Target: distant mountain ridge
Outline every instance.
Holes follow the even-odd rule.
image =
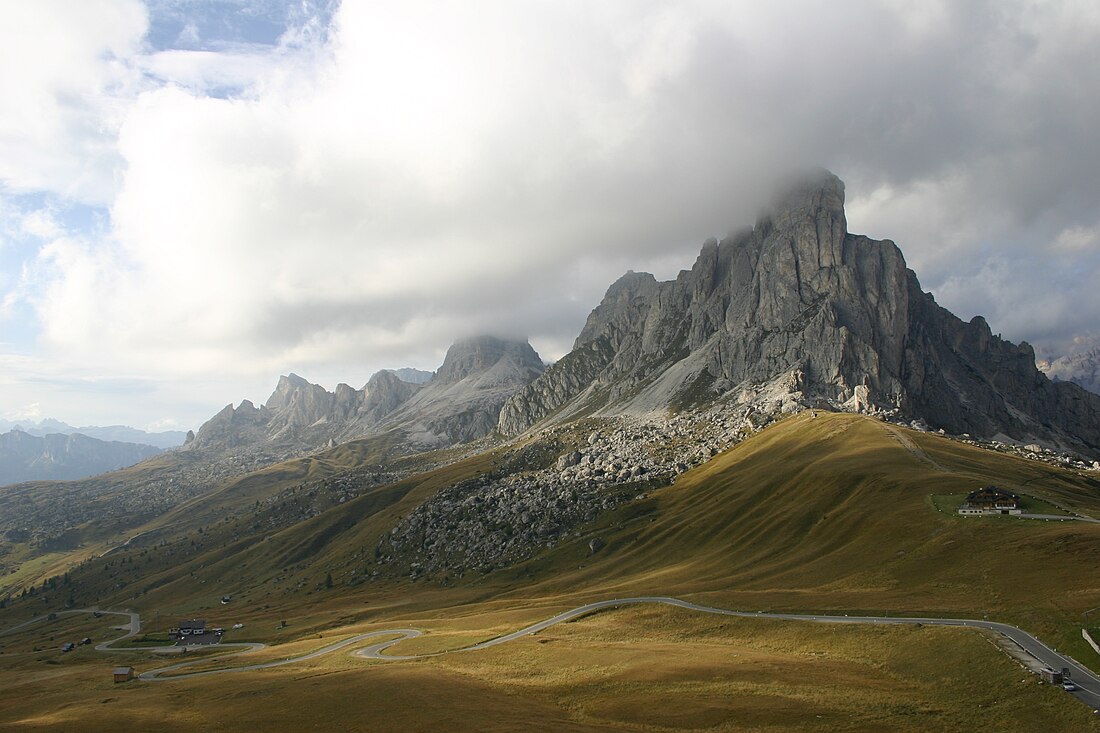
[[[1061,381],[1072,382],[1093,393],[1100,394],[1100,346],[1083,351],[1064,355],[1055,359],[1039,362],[1039,368],[1053,381]]]
[[[459,340],[449,348],[443,364],[435,374],[410,369],[377,371],[361,390],[342,383],[331,392],[293,373],[281,377],[272,395],[259,408],[247,399],[235,408],[230,404],[202,426],[187,447],[197,450],[224,450],[252,446],[283,446],[299,450],[315,449],[395,428],[404,429],[414,444],[433,447],[474,440],[496,429],[501,405],[512,393],[534,380],[544,369],[542,361],[528,342],[483,336]]]
[[[150,432],[123,425],[74,427],[61,421],[49,418],[36,421],[23,420],[17,421],[0,419],[0,432],[6,432],[17,428],[28,434],[40,437],[51,434],[69,435],[77,433],[103,441],[113,441],[148,445],[163,449],[178,447],[184,443],[186,436],[185,431],[168,431]]]
[[[921,420],[952,433],[1039,443],[1100,456],[1100,397],[1068,382],[1052,381],[1037,369],[1033,348],[995,337],[982,316],[963,323],[924,292],[896,244],[847,232],[843,182],[822,169],[781,193],[753,225],[720,241],[708,239],[691,269],[664,283],[645,273],[629,272],[610,286],[566,356],[547,369],[527,342],[485,336],[456,342],[435,374],[413,373],[417,381],[403,381],[396,371],[377,372],[361,390],[340,383],[332,393],[293,374],[284,376],[265,405],[229,405],[201,428],[191,449],[283,445],[305,451],[400,427],[413,446],[434,447],[470,441],[497,431],[511,437],[538,426],[565,423],[584,416],[656,414],[724,399],[768,402],[767,410],[824,404],[840,409]]]
[[[423,384],[429,382],[434,375],[434,372],[405,367],[406,368],[383,370],[391,372],[399,379],[404,382],[415,384]]]
[[[116,441],[103,441],[78,433],[66,435],[57,432],[38,437],[20,429],[0,434],[0,485],[36,480],[66,480],[83,478],[134,465],[161,452],[159,447]]]

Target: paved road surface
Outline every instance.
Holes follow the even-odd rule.
[[[1030,519],[1053,521],[1079,521],[1089,523],[1100,523],[1100,520],[1085,516],[1079,515],[1058,515],[1046,514],[1022,513],[1014,516]]]
[[[129,622],[124,628],[128,630],[124,635],[100,644],[95,647],[97,651],[118,651],[108,648],[113,644],[136,635],[140,630],[140,615],[134,612],[124,611],[111,611],[95,609],[73,609],[56,612],[56,616],[79,614],[93,614],[123,616],[129,618]],[[42,615],[33,618],[9,628],[0,631],[0,636],[6,635],[47,619],[50,615]]]
[[[602,601],[584,605],[506,635],[454,651],[473,651],[505,643],[543,630],[552,626],[598,610],[642,603],[660,603],[700,612],[739,617],[830,623],[906,625],[954,626],[987,630],[1005,635],[1042,663],[1057,669],[1068,668],[1079,690],[1071,694],[1095,709],[1100,709],[1100,678],[1071,658],[1057,652],[1029,634],[1013,626],[984,620],[911,617],[837,616],[824,615],[769,613],[737,611],[706,606],[674,598],[649,596]],[[377,659],[414,659],[434,655],[406,656],[389,656],[381,654],[385,649],[404,639],[400,638],[356,651],[354,655]]]
[[[120,648],[115,645],[137,635],[141,629],[140,615],[136,612],[126,610],[116,611],[90,608],[88,609],[74,609],[57,612],[57,616],[76,614],[98,614],[102,616],[122,616],[129,619],[128,623],[116,628],[126,631],[122,635],[98,644],[94,647],[96,651],[122,653],[149,652],[178,654],[187,651],[214,647],[209,644],[181,646],[177,645],[159,646],[127,647]],[[219,656],[228,657],[248,651],[266,648],[266,644],[251,642],[217,644],[218,649],[235,649],[233,653]],[[206,657],[141,674],[141,679],[155,679],[158,673],[206,660],[211,658]],[[42,615],[1,631],[0,636],[9,634],[46,619],[49,615]],[[202,673],[195,673],[188,676],[196,676]]]
[[[161,676],[165,673],[183,668],[195,664],[208,661],[214,657],[195,659],[148,671],[141,673],[138,678],[144,681],[162,681],[273,668],[319,657],[375,637],[402,634],[401,639],[419,636],[420,632],[413,630],[384,630],[357,635],[326,646],[306,654],[268,662],[187,673],[169,677]],[[266,647],[262,643],[236,645],[249,647],[247,651]],[[243,653],[241,651],[216,657],[221,659]],[[387,646],[395,642],[382,642]],[[231,646],[227,644],[219,646]]]
[[[1006,636],[1043,664],[1056,669],[1068,668],[1079,689],[1071,694],[1095,710],[1100,710],[1100,677],[1071,658],[1056,651],[1026,632],[1011,625],[983,620],[922,617],[893,617],[774,613],[739,611],[707,606],[669,597],[646,596],[600,601],[583,605],[505,635],[452,651],[410,656],[386,655],[384,651],[402,641],[420,636],[422,632],[412,629],[382,630],[356,635],[303,655],[263,663],[188,673],[167,677],[161,675],[198,663],[209,661],[211,657],[190,660],[142,673],[138,678],[145,681],[160,681],[272,668],[315,658],[374,638],[387,637],[352,653],[356,656],[379,660],[409,660],[484,649],[516,640],[578,617],[604,609],[640,604],[664,604],[699,612],[735,617],[772,619],[824,623],[951,626],[986,630]],[[140,616],[132,611],[98,611],[102,614],[127,616],[130,620],[124,635],[96,646],[96,650],[110,652],[135,650],[113,648],[115,644],[140,632]],[[259,643],[219,644],[223,648],[235,648],[233,655],[265,647]],[[8,634],[46,618],[42,616],[2,631],[0,635]],[[178,647],[155,647],[144,651],[178,651]],[[60,613],[94,613],[95,609],[81,609]]]

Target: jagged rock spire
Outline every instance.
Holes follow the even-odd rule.
[[[590,315],[573,351],[504,405],[499,426],[503,432],[514,435],[549,417],[556,423],[579,414],[644,412],[675,406],[689,399],[713,398],[747,384],[762,384],[793,373],[807,393],[833,402],[894,407],[954,432],[1044,439],[1093,452],[1100,451],[1100,398],[1070,385],[1053,385],[1036,368],[1030,346],[1012,344],[992,335],[983,318],[965,324],[924,294],[896,244],[847,232],[842,181],[827,171],[818,171],[783,191],[750,229],[704,245],[693,267],[673,281],[660,283],[645,273],[628,273],[609,288],[602,302]]]

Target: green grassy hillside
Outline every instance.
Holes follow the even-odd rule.
[[[579,536],[520,565],[449,584],[371,576],[374,546],[401,518],[447,485],[508,467],[504,451],[488,451],[366,491],[315,516],[283,526],[265,525],[297,499],[263,504],[305,479],[339,477],[355,462],[377,461],[379,448],[349,447],[345,459],[324,456],[271,469],[224,488],[228,511],[217,513],[217,502],[169,523],[179,534],[152,546],[127,548],[73,570],[73,585],[104,603],[138,608],[151,632],[193,614],[220,625],[246,624],[226,638],[277,644],[263,654],[282,657],[337,635],[398,626],[424,629],[428,635],[404,644],[410,653],[449,649],[504,633],[584,601],[645,593],[673,595],[732,608],[989,617],[1018,624],[1097,669],[1100,659],[1080,641],[1080,614],[1100,604],[1100,524],[1043,522],[1010,517],[959,517],[935,502],[991,482],[1068,511],[1100,517],[1100,480],[848,414],[805,413],[783,421],[584,529]],[[1074,700],[1035,681],[979,635],[941,630],[829,630],[698,619],[678,610],[638,610],[601,614],[510,647],[381,668],[341,654],[277,671],[128,688],[121,698],[103,681],[81,681],[117,660],[46,653],[60,638],[47,626],[9,637],[0,659],[0,688],[10,684],[10,719],[29,729],[79,729],[80,715],[64,691],[81,690],[80,699],[129,699],[132,709],[96,707],[94,724],[119,724],[197,694],[218,698],[220,709],[278,730],[281,721],[311,722],[299,712],[321,709],[325,724],[345,726],[375,710],[390,716],[378,729],[412,727],[672,730],[677,729],[797,730],[824,721],[835,730],[1031,730],[1044,722],[1054,731],[1096,728]],[[409,685],[441,704],[418,711],[385,704],[333,708],[327,701],[353,684],[394,697]],[[168,717],[169,728],[196,725],[233,730],[233,724],[196,709]],[[478,707],[505,710],[518,699],[534,713],[474,719],[464,712]],[[36,703],[16,693],[25,678],[45,691]],[[0,616],[0,627],[31,613],[31,604]],[[1011,692],[1011,703],[990,694],[988,683]],[[258,708],[252,702],[257,689],[273,691]],[[598,536],[606,544],[591,554],[588,541]],[[655,718],[645,700],[669,713]]]
[[[1008,517],[963,517],[937,510],[931,496],[964,493],[989,482],[1100,518],[1100,480],[973,447],[930,434],[900,431],[873,419],[845,414],[803,414],[770,428],[597,526],[578,541],[508,573],[513,583],[528,582],[516,595],[555,594],[586,588],[617,592],[695,595],[732,607],[775,610],[788,609],[993,615],[1040,631],[1075,638],[1074,623],[1085,610],[1100,605],[1100,577],[1092,569],[1100,565],[1100,524],[1047,522]],[[604,538],[607,547],[589,557],[587,542],[592,535]]]
[[[1066,620],[1100,603],[1100,580],[1087,570],[1100,560],[1100,524],[1043,522],[1009,517],[965,518],[940,510],[933,498],[962,494],[989,482],[1071,510],[1100,517],[1100,480],[849,414],[805,413],[775,425],[648,496],[614,512],[573,540],[518,566],[464,582],[479,594],[554,596],[584,590],[710,595],[728,604],[751,607],[1007,614],[1011,619]],[[502,454],[490,451],[389,484],[381,484],[309,518],[279,525],[279,512],[291,512],[297,499],[264,504],[290,487],[342,474],[353,467],[384,462],[393,444],[381,439],[354,443],[315,457],[280,464],[227,484],[194,506],[182,508],[147,526],[153,541],[96,560],[73,577],[100,602],[146,603],[175,608],[200,607],[228,593],[267,603],[302,602],[331,574],[337,581],[325,596],[355,595],[360,587],[373,593],[409,595],[431,585],[381,580],[357,585],[370,570],[377,541],[401,518],[440,489],[499,467]],[[598,535],[606,546],[590,556],[588,541]]]

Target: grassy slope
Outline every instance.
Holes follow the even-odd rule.
[[[1078,614],[1100,604],[1100,579],[1091,570],[1100,562],[1100,524],[1041,522],[1002,517],[966,518],[936,511],[929,496],[964,493],[976,485],[994,483],[1100,517],[1100,482],[1040,464],[972,448],[936,436],[905,433],[931,461],[908,450],[881,423],[854,415],[797,416],[751,439],[646,499],[624,508],[574,541],[520,566],[450,590],[415,583],[317,591],[326,568],[340,571],[369,561],[369,550],[396,520],[449,483],[492,468],[494,456],[485,455],[385,488],[212,563],[196,574],[208,585],[201,605],[210,606],[234,574],[255,577],[246,601],[269,606],[259,617],[309,615],[335,597],[352,606],[358,597],[425,610],[478,600],[477,614],[489,607],[536,603],[548,609],[598,597],[646,593],[684,595],[736,608],[988,615],[1021,625],[1086,659],[1088,652],[1079,639]],[[260,582],[290,565],[290,576],[310,578],[299,594],[280,591]],[[181,579],[172,589],[169,605],[184,611],[196,600],[194,585]],[[590,558],[587,545],[592,536],[604,537],[608,546]],[[309,564],[296,576],[292,563]]]
[[[604,592],[694,595],[735,607],[755,609],[858,610],[979,615],[989,613],[1045,634],[1066,632],[1082,611],[1100,605],[1100,577],[1091,570],[1100,565],[1100,525],[1077,522],[1055,523],[1004,517],[973,518],[939,513],[929,495],[962,493],[991,482],[1067,506],[1087,515],[1100,516],[1100,481],[1032,462],[975,449],[934,435],[904,433],[932,462],[913,454],[878,421],[851,415],[820,415],[815,419],[804,413],[758,435],[653,495],[650,515],[632,506],[597,530],[608,546],[589,559],[585,539],[514,571],[517,580],[529,574],[536,582],[515,595],[557,594],[587,587]]]
[[[546,586],[603,583],[629,577],[632,585],[654,589],[659,582],[686,592],[703,590],[776,591],[787,589],[823,596],[887,592],[892,599],[911,596],[925,602],[929,581],[945,586],[955,577],[968,579],[964,599],[973,596],[969,579],[1010,562],[1012,569],[991,580],[1004,592],[1019,593],[1021,576],[1054,591],[1052,569],[1071,573],[1074,569],[1054,560],[1059,554],[1051,545],[1076,541],[1077,551],[1094,560],[1100,549],[1100,527],[1080,523],[1054,524],[1004,518],[963,518],[934,512],[929,495],[959,493],[978,482],[990,482],[1058,499],[1087,513],[1100,513],[1100,484],[1040,465],[967,448],[961,472],[956,470],[956,444],[929,436],[916,437],[928,453],[952,471],[940,472],[899,446],[896,439],[876,421],[849,415],[793,418],[682,477],[676,485],[654,493],[655,513],[631,525],[608,527],[608,547],[579,570],[553,574]],[[936,604],[951,605],[951,595]]]
[[[1100,517],[1100,482],[928,435],[905,432],[916,453],[875,420],[852,415],[792,417],[619,512],[581,537],[514,569],[453,589],[406,583],[283,593],[260,582],[291,562],[308,563],[307,576],[351,563],[400,517],[445,485],[491,468],[496,458],[488,454],[387,487],[231,553],[210,553],[194,573],[136,600],[137,607],[181,614],[215,604],[219,588],[237,578],[249,584],[247,602],[211,611],[219,622],[248,621],[241,638],[291,641],[376,628],[412,626],[432,632],[408,645],[409,651],[452,647],[501,633],[587,599],[646,593],[678,595],[738,608],[910,612],[993,617],[1022,625],[1092,665],[1074,622],[1082,611],[1100,604],[1100,525],[1047,523],[1009,518],[963,518],[936,511],[928,496],[962,493],[990,482]],[[493,709],[486,728],[597,729],[635,724],[650,699],[673,711],[683,702],[699,712],[682,719],[700,726],[741,719],[745,729],[798,730],[822,709],[837,730],[1033,730],[1045,715],[1051,730],[1091,730],[1072,701],[1037,686],[976,634],[869,630],[829,631],[829,643],[809,631],[786,629],[787,647],[741,648],[763,631],[741,629],[735,639],[697,640],[701,623],[672,610],[609,613],[601,636],[540,645],[535,639],[484,654],[378,668],[340,656],[264,674],[262,684],[245,676],[126,688],[128,710],[98,706],[89,721],[132,722],[190,694],[213,694],[238,721],[298,720],[341,690],[360,685],[374,693],[369,700],[322,713],[333,726],[383,710],[408,727],[442,725],[476,728],[470,709]],[[57,704],[63,688],[45,684],[57,694],[34,704],[21,698],[10,719],[54,725],[76,719]],[[87,702],[116,688],[53,668],[47,677],[84,690]],[[1013,703],[994,716],[973,718],[967,709],[1002,704],[988,690],[1011,686]],[[218,728],[208,712],[174,711],[168,729],[195,724]],[[781,690],[792,682],[787,665],[807,676],[795,695]],[[653,671],[655,654],[676,656],[671,672]],[[808,663],[821,652],[838,655],[839,668]],[[599,535],[608,545],[590,558],[587,539]],[[28,657],[9,671],[48,669]],[[653,613],[669,615],[652,634],[645,629]],[[524,719],[514,717],[519,700],[533,711]],[[959,681],[982,677],[980,686]]]
[[[55,651],[28,653],[19,648],[6,652],[10,672],[0,678],[0,724],[27,731],[163,730],[264,731],[336,730],[573,731],[640,730],[798,731],[802,730],[1025,733],[1038,730],[1069,733],[1100,730],[1098,718],[1055,687],[1039,684],[978,634],[955,629],[844,627],[711,617],[663,607],[639,607],[596,614],[503,647],[415,662],[372,663],[339,654],[268,671],[161,683],[113,685],[109,677],[111,663],[149,668],[138,653],[102,659],[85,647],[65,656]],[[443,635],[464,625],[445,618],[426,625]]]
[[[399,436],[389,433],[354,441],[317,454],[280,463],[225,481],[209,493],[196,498],[139,528],[138,532],[148,532],[167,535],[176,534],[214,523],[227,516],[241,515],[256,503],[289,487],[310,480],[320,479],[364,465],[384,463],[396,454],[401,442]]]
[[[225,613],[237,614],[246,603],[260,616],[280,619],[306,614],[319,599],[310,597],[330,571],[337,575],[351,566],[361,567],[381,537],[402,517],[440,489],[492,468],[497,455],[489,451],[394,483],[371,488],[360,497],[293,526],[270,529],[263,520],[266,509],[255,510],[253,504],[301,482],[335,475],[351,467],[383,461],[391,445],[374,441],[358,441],[319,455],[280,464],[231,482],[201,500],[201,506],[181,508],[142,528],[154,544],[124,549],[73,571],[77,605],[135,606],[147,613],[165,614],[157,628],[171,626],[174,616],[207,616],[220,624]],[[232,608],[221,607],[218,599],[227,594],[236,599]],[[396,462],[423,460],[412,456]],[[35,611],[20,607],[24,615]]]
[[[0,553],[5,563],[15,569],[0,579],[0,596],[9,590],[37,584],[47,577],[62,574],[76,563],[100,554],[121,536],[136,534],[133,522],[125,518],[114,517],[107,521],[83,524],[68,531],[62,543],[70,545],[67,549],[34,547],[25,542],[0,541]],[[38,481],[0,487],[0,513],[9,505],[54,501],[56,497],[100,497],[104,499],[125,493],[131,485],[153,482],[193,460],[193,456],[186,453],[169,452],[157,455],[139,464],[91,478],[72,481]]]
[[[37,585],[46,577],[62,574],[83,561],[92,561],[109,550],[116,562],[123,557],[151,547],[142,567],[127,576],[113,575],[110,583],[97,583],[86,575],[85,593],[77,598],[80,604],[120,602],[132,594],[135,585],[140,588],[161,584],[172,578],[191,573],[191,567],[202,567],[246,549],[269,534],[240,528],[251,521],[257,504],[291,486],[337,475],[362,466],[406,462],[416,465],[417,457],[400,458],[401,437],[391,433],[350,442],[315,455],[283,462],[219,483],[209,491],[150,521],[129,527],[120,535],[116,526],[104,531],[85,531],[88,543],[73,551],[40,554],[20,545],[8,558],[21,563],[18,571],[0,581],[0,589]],[[158,543],[176,541],[199,538],[209,551],[204,555],[201,549],[158,559]],[[159,458],[110,476],[113,482],[128,471],[138,480],[144,480],[160,466],[148,465]],[[130,548],[120,553],[122,537],[141,537]],[[126,591],[111,594],[112,585],[120,578],[127,581]],[[29,487],[25,490],[45,491],[66,488],[64,484]],[[211,534],[199,534],[200,529],[215,529]],[[184,593],[192,594],[201,589],[192,587]],[[228,518],[232,525],[222,527]],[[303,533],[312,530],[303,526]]]
[[[191,499],[163,515],[142,523],[127,522],[125,518],[116,518],[109,522],[89,522],[70,531],[78,547],[68,551],[45,552],[22,543],[8,543],[6,562],[19,566],[17,571],[0,580],[0,590],[37,584],[47,577],[64,573],[77,563],[100,555],[116,547],[127,538],[140,536],[145,546],[162,539],[182,535],[217,522],[227,516],[244,516],[254,504],[291,486],[307,481],[321,479],[362,466],[388,463],[401,454],[402,439],[398,433],[387,433],[347,443],[311,456],[287,461],[217,483],[207,492]],[[43,495],[80,494],[108,497],[127,492],[129,485],[152,482],[200,458],[194,453],[183,451],[162,454],[134,466],[94,478],[70,482],[37,482],[2,488],[0,492],[0,511],[5,503],[24,499],[40,501]]]
[[[321,598],[364,595],[409,601],[425,595],[435,605],[452,593],[455,600],[499,597],[502,604],[528,598],[567,603],[600,595],[645,593],[691,595],[740,608],[991,614],[1049,635],[1100,603],[1100,578],[1088,570],[1100,562],[1100,524],[1041,522],[1002,517],[968,518],[937,512],[929,496],[965,493],[976,485],[994,483],[1100,517],[1100,482],[1047,466],[973,448],[928,434],[904,433],[931,461],[906,449],[880,422],[855,415],[820,414],[790,418],[680,478],[676,484],[620,510],[579,538],[529,562],[450,591],[421,584],[367,586],[321,593]],[[220,545],[162,573],[176,580],[135,603],[186,612],[212,606],[223,592],[242,593],[248,604],[278,605],[285,613],[306,612],[321,600],[314,593],[328,571],[340,580],[348,568],[369,565],[371,549],[396,521],[443,487],[491,469],[498,459],[489,452],[376,490],[312,519],[277,532]],[[587,540],[600,535],[607,546],[590,558]],[[289,579],[278,588],[266,581],[282,573]]]

